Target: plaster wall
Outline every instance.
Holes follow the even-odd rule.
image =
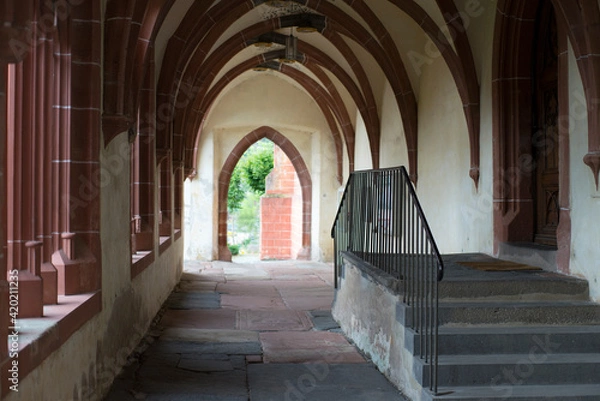
[[[197,167],[197,175],[193,180],[187,179],[184,184],[185,228],[187,234],[184,239],[185,260],[211,260],[216,258],[217,240],[213,227],[217,225],[216,182],[214,174],[215,164],[215,157],[214,134],[210,132],[200,138],[198,169]],[[213,224],[205,224],[209,221]]]
[[[488,61],[491,61],[491,51],[493,47],[492,43],[497,7],[497,0],[455,0],[456,7],[463,21],[467,34],[473,55],[477,74],[480,83],[485,79],[484,75],[487,68]],[[445,32],[453,32],[449,30]]]
[[[129,245],[129,225],[122,222],[130,220],[129,207],[130,169],[127,137],[125,133],[120,135],[102,151],[101,162],[102,179],[99,186],[101,207],[102,269],[102,311],[87,322],[68,339],[59,350],[51,354],[41,365],[22,380],[19,385],[19,393],[11,393],[4,399],[8,401],[27,400],[55,400],[68,401],[83,400],[90,401],[101,400],[130,354],[144,336],[154,317],[180,278],[182,267],[183,240],[178,240],[160,256],[155,248],[156,260],[133,280],[130,279],[131,257]]]
[[[388,82],[385,86],[383,93],[381,119],[380,168],[403,166],[408,166],[408,155],[406,141],[401,117],[393,90]]]
[[[483,223],[475,219],[467,205],[473,204],[477,196],[475,186],[469,175],[470,164],[469,159],[469,140],[461,101],[447,65],[440,59],[436,59],[431,65],[424,69],[420,87],[419,120],[419,175],[417,190],[422,206],[440,250],[443,253],[474,252],[480,249],[477,233],[473,228]]]
[[[467,30],[472,45],[476,69],[480,78],[480,162],[480,177],[476,192],[468,199],[468,203],[461,206],[461,213],[469,218],[472,225],[471,229],[473,233],[471,240],[481,253],[492,254],[494,241],[493,215],[494,211],[493,192],[494,185],[493,178],[493,120],[492,97],[492,63],[494,30],[495,6],[486,5],[487,3],[480,2],[483,8],[483,12],[480,16],[477,10],[472,14]],[[464,8],[468,9],[469,1],[467,0]]]
[[[583,163],[583,158],[588,152],[588,138],[587,107],[581,78],[577,64],[571,48],[569,48],[569,98],[570,110],[569,125],[570,166],[571,226],[572,230],[570,268],[572,273],[589,281],[591,297],[596,301],[600,301],[600,226],[598,218],[600,214],[600,193],[595,185],[593,175],[588,166]]]
[[[373,168],[373,162],[371,154],[371,149],[364,121],[358,112],[355,117],[355,123],[356,127],[355,136],[355,170],[367,170]]]
[[[374,279],[364,266],[360,268],[345,258],[342,267],[342,275],[336,295],[332,310],[333,315],[345,334],[354,342],[359,349],[368,355],[381,372],[410,399],[417,401],[421,399],[421,386],[413,377],[413,356],[405,347],[405,328],[397,317],[400,312],[400,300],[397,294],[393,293],[386,285]]]
[[[320,261],[329,262],[333,260],[333,242],[330,235],[334,217],[338,207],[337,200],[337,190],[339,185],[336,175],[336,160],[335,145],[331,135],[318,135],[314,134],[312,142],[312,171],[311,175],[313,187],[312,202],[312,233],[311,258],[316,261]]]
[[[431,52],[429,42],[427,36],[419,25],[391,2],[387,1],[376,1],[369,4],[373,11],[384,24],[391,37],[394,41],[404,64],[413,88],[418,87],[420,74],[421,74],[422,63],[430,57]],[[376,96],[382,96],[380,91]]]

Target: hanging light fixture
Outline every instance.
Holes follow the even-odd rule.
[[[284,58],[281,60],[285,63],[295,63],[297,56],[297,38],[293,34],[293,28],[291,28],[289,36],[286,37],[285,54]]]
[[[298,26],[296,30],[299,33],[309,33],[316,32],[319,30],[315,27],[311,26]]]
[[[254,46],[260,48],[268,48],[272,47],[273,44],[271,42],[259,41],[254,43]]]
[[[276,8],[281,8],[286,6],[289,2],[289,0],[267,0],[269,1],[265,1],[265,4],[271,7]]]

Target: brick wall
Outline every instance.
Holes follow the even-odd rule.
[[[301,248],[302,234],[302,197],[299,182],[293,166],[290,160],[280,148],[275,147],[274,154],[274,168],[267,178],[265,194],[261,200],[261,206],[260,210],[261,216],[260,255],[261,259],[286,259],[295,258]]]

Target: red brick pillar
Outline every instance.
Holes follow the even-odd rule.
[[[301,246],[302,230],[301,224],[302,214],[302,203],[299,185],[294,166],[286,155],[279,147],[275,147],[274,154],[274,168],[267,178],[266,193],[261,199],[261,232],[260,255],[261,259],[286,259],[295,258]],[[299,235],[294,229],[300,229]],[[301,239],[298,245],[298,238]]]
[[[261,200],[260,212],[261,210],[260,259],[290,259],[291,257],[291,197],[283,197],[266,194]]]

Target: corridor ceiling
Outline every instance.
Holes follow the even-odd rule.
[[[322,111],[338,149],[338,159],[344,151],[352,169],[354,157],[356,114],[362,117],[370,145],[373,168],[379,165],[381,102],[387,85],[394,94],[408,149],[409,170],[416,180],[417,156],[417,98],[421,68],[442,56],[454,79],[464,108],[471,146],[472,178],[478,177],[479,155],[479,83],[466,27],[473,15],[483,11],[480,2],[458,1],[468,8],[460,13],[454,1],[373,0],[369,1],[341,0],[224,0],[216,1],[170,0],[108,0],[106,6],[104,128],[106,141],[132,126],[140,106],[140,94],[146,73],[154,70],[157,87],[157,146],[159,150],[172,151],[174,160],[183,162],[188,176],[195,175],[198,140],[207,116],[220,97],[244,82],[266,74],[273,79],[283,79],[309,95]],[[291,34],[299,38],[295,63],[283,62],[286,37]]]

